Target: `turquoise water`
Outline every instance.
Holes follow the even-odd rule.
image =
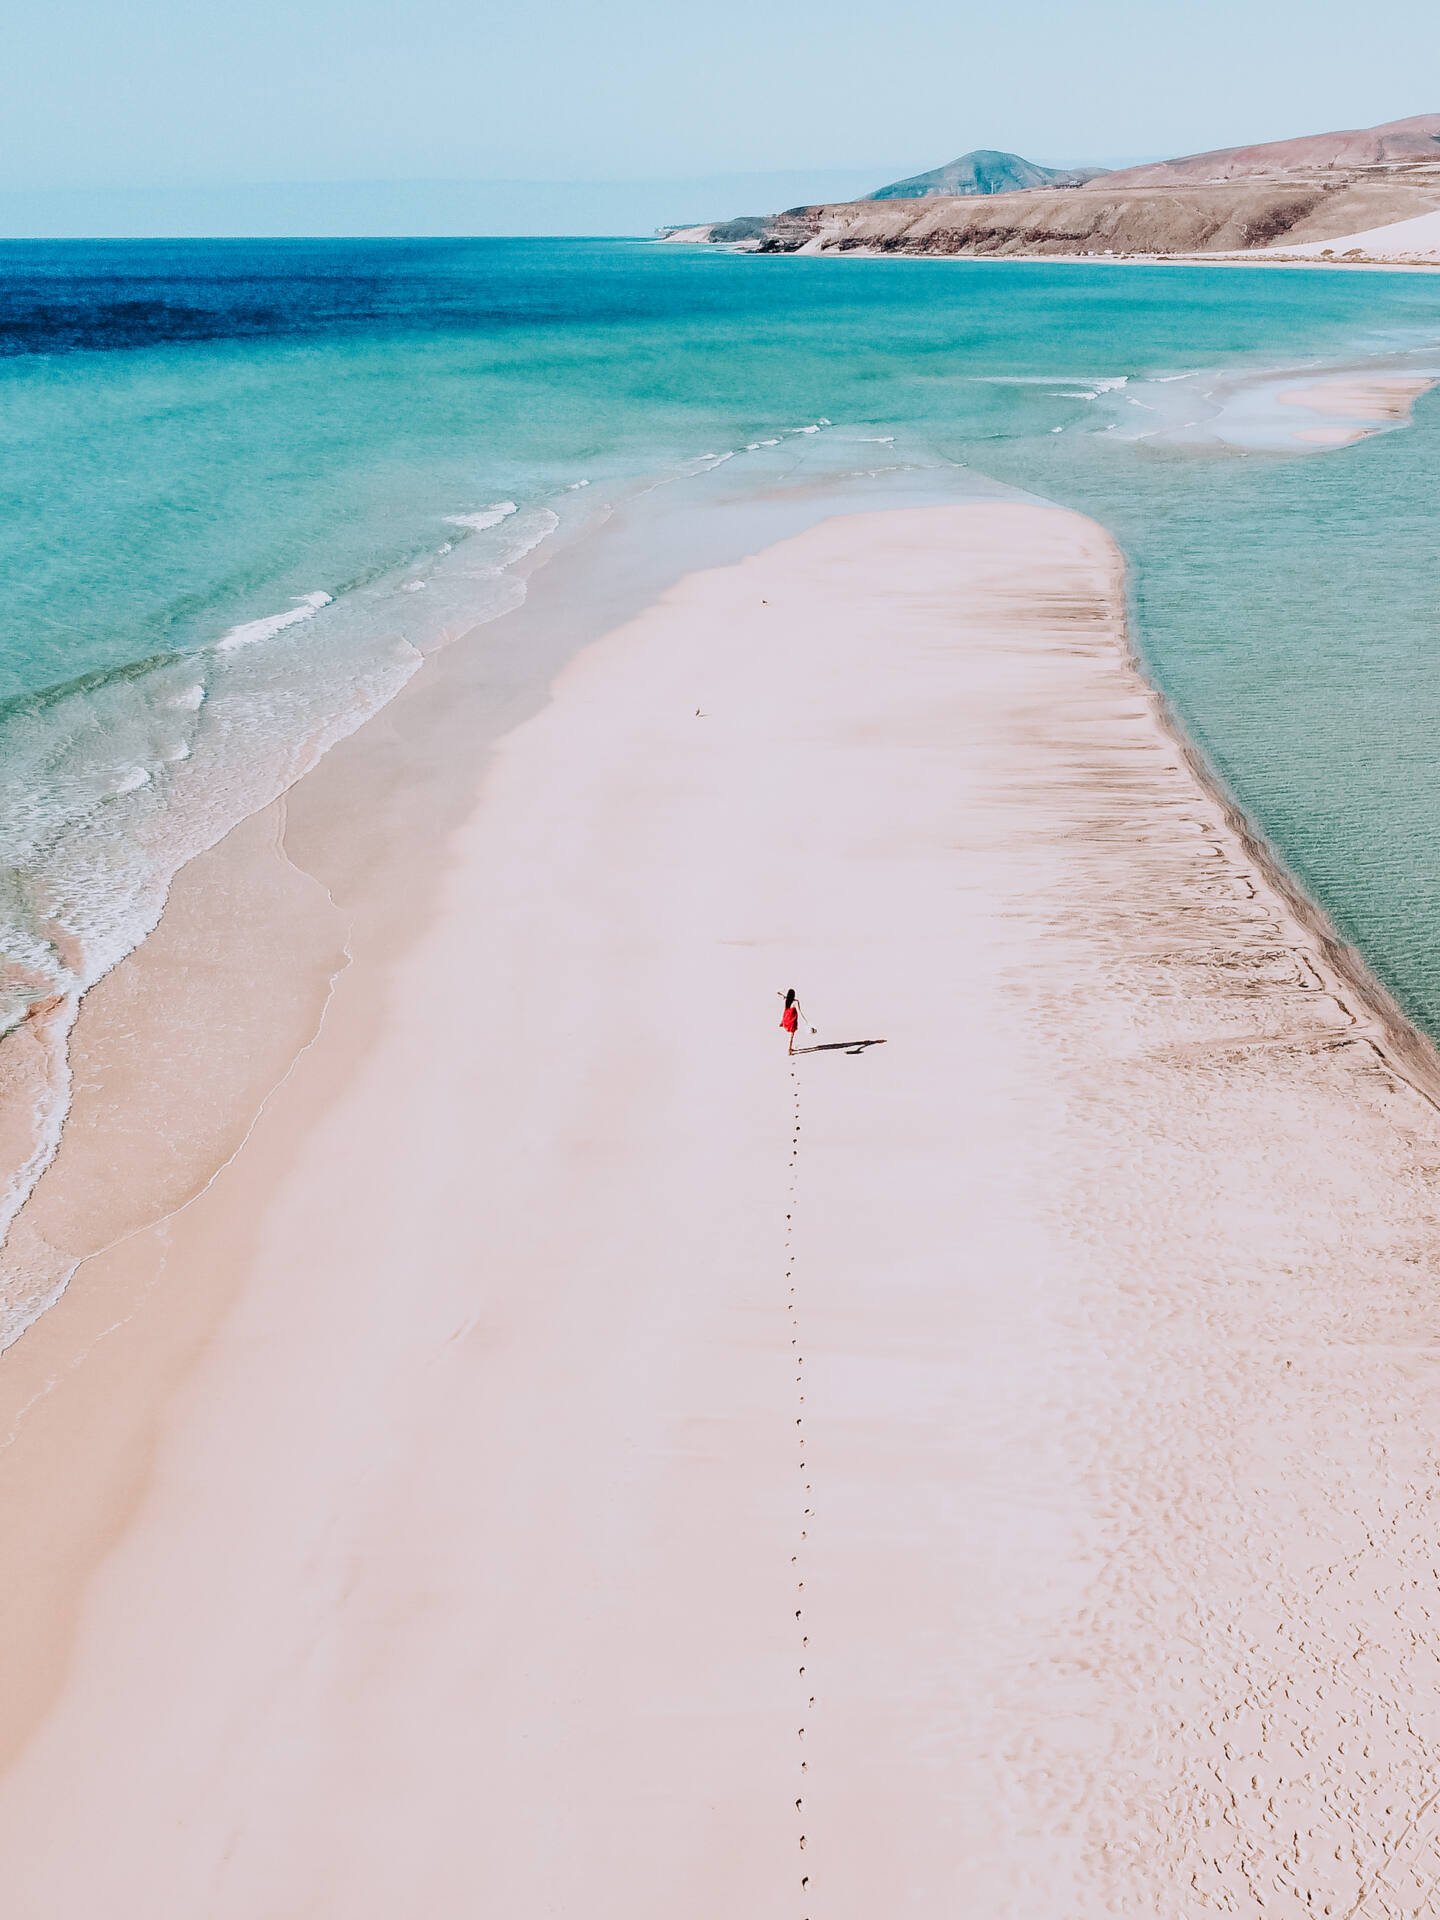
[[[1042,439],[1056,423],[1084,424],[1084,405],[1035,380],[1338,358],[1440,340],[1440,292],[1414,277],[986,265],[753,259],[631,242],[0,244],[0,693],[31,689],[164,650],[191,648],[320,586],[338,593],[435,548],[447,517],[503,498],[544,499],[576,480],[636,476],[813,419],[919,431],[981,465],[992,444]]]
[[[614,502],[661,482],[730,495],[856,471],[999,480],[1090,511],[1116,532],[1131,561],[1140,648],[1187,723],[1253,817],[1418,1019],[1440,1033],[1440,793],[1432,773],[1440,642],[1434,480],[1440,397],[1420,400],[1413,425],[1341,451],[1299,453],[1286,436],[1306,416],[1275,402],[1277,372],[1360,364],[1440,368],[1440,283],[1422,276],[744,257],[631,242],[376,242],[0,244],[0,1029],[50,993],[67,1005],[153,925],[175,867],[273,795],[405,682],[429,647],[514,604],[544,542],[584,536]],[[35,1149],[16,1179],[19,1193],[54,1141],[54,1088],[36,1105]]]

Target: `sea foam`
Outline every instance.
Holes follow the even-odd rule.
[[[312,618],[319,609],[331,603],[333,596],[321,590],[298,597],[289,610],[240,624],[230,629],[216,644],[216,651],[228,652],[260,642],[294,625]]]
[[[473,532],[482,532],[497,525],[519,510],[516,501],[501,501],[475,513],[446,516],[446,524],[464,528]]]

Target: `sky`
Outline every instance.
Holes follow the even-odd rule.
[[[241,7],[196,6],[195,0],[0,0],[0,231],[625,231],[854,193],[988,145],[1054,164],[1118,163],[1440,110],[1440,9],[1433,0],[1386,0],[1382,32],[1349,0],[1039,0],[1006,9],[965,0],[735,0],[711,8],[652,0],[563,0],[499,7],[491,0],[249,0]]]

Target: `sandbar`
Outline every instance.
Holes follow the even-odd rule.
[[[584,650],[488,760],[421,929],[335,972],[324,1017],[218,1174],[180,1208],[98,1253],[0,1365],[0,1523],[11,1549],[0,1618],[6,1735],[0,1821],[10,1911],[56,1919],[586,1915],[586,1920],[1162,1915],[1422,1911],[1439,1865],[1434,1355],[1440,1344],[1440,1134],[1434,1057],[1272,865],[1184,748],[1128,651],[1121,558],[1103,529],[1062,510],[1006,502],[837,517],[731,566],[692,575]],[[778,995],[793,984],[808,1015],[797,1058],[786,1057]]]

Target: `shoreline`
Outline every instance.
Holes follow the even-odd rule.
[[[1116,267],[1145,266],[1218,266],[1310,269],[1317,271],[1346,271],[1426,273],[1440,272],[1440,261],[1414,260],[1388,260],[1381,258],[1324,260],[1294,255],[1204,254],[1140,255],[1009,253],[969,254],[852,247],[813,249],[804,247],[763,257],[802,259],[930,260],[950,264],[1078,265]],[[758,254],[759,249],[740,243],[656,239],[655,245],[687,245],[740,255]]]
[[[1269,1646],[1251,1587],[1282,1604],[1327,1528],[1389,1509],[1389,1483],[1363,1477],[1372,1430],[1424,1453],[1425,1433],[1387,1359],[1431,1176],[1435,1058],[1205,774],[1131,650],[1119,553],[1102,530],[1063,509],[1006,502],[831,516],[599,625],[544,697],[524,688],[444,851],[433,913],[393,942],[414,901],[390,902],[350,951],[322,1024],[230,1162],[193,1203],[96,1261],[6,1357],[0,1391],[50,1382],[0,1461],[0,1512],[36,1553],[4,1605],[10,1751],[0,1801],[18,1898],[77,1920],[102,1884],[119,1910],[389,1914],[417,1898],[440,1920],[473,1910],[477,1843],[490,1896],[522,1915],[568,1897],[599,1917],[671,1912],[677,1877],[762,1920],[790,1914],[804,1863],[838,1916],[971,1886],[1017,1917],[1039,1883],[1076,1920],[1153,1900],[1168,1917],[1189,1873],[1222,1898],[1268,1859],[1267,1789],[1282,1830],[1322,1781],[1349,1806],[1364,1784],[1331,1754],[1332,1711],[1371,1714],[1376,1798],[1406,1797],[1419,1753],[1372,1715],[1419,1681],[1371,1615],[1393,1664],[1321,1702],[1297,1751],[1270,1749],[1257,1799],[1235,1765],[1216,1833],[1203,1826],[1206,1715],[1222,1711],[1231,1643]],[[787,1076],[768,1015],[778,974],[795,976],[830,1040],[885,1038],[863,1059],[821,1053]],[[796,1781],[793,1557],[803,1552],[820,1703]],[[1260,1546],[1209,1454],[1264,1418],[1272,1452],[1225,1454],[1275,1524]],[[373,805],[435,741],[395,702],[390,755],[363,754]],[[343,781],[283,825],[303,870],[344,818]],[[1155,1760],[1132,1780],[1135,1664],[1153,1692]],[[1205,1619],[1169,1623],[1171,1570],[1195,1563]],[[825,1503],[797,1538],[796,1425]],[[798,1409],[784,1322],[788,1266],[806,1326]],[[1385,1825],[1351,1807],[1356,1853],[1381,1870]],[[1317,1840],[1305,1885],[1351,1897]],[[328,892],[348,912],[374,882],[352,866]],[[1325,1671],[1323,1637],[1290,1655],[1301,1686]],[[1157,1650],[1183,1642],[1221,1665],[1177,1672]],[[1327,1589],[1309,1609],[1339,1632],[1347,1602]],[[1277,1370],[1298,1313],[1313,1344]],[[771,698],[776,671],[806,687],[798,703]],[[1219,1278],[1243,1315],[1211,1322]],[[449,718],[439,674],[423,704]]]
[[[248,1045],[262,1027],[269,1043],[276,1023],[276,988],[298,986],[295,941],[308,941],[311,987],[289,1013],[290,1037],[269,1056],[259,1089],[228,1098],[219,1148],[208,1135],[180,1188],[159,1202],[133,1199],[157,1130],[197,1132],[197,1115],[183,1113],[184,1089],[166,1085],[141,1133],[140,1154],[115,1160],[114,1107],[70,1115],[66,1159],[45,1174],[16,1224],[26,1234],[58,1184],[55,1210],[68,1214],[98,1187],[112,1215],[78,1257],[83,1263],[198,1199],[238,1153],[273,1095],[317,1037],[336,985],[351,962],[357,899],[378,906],[381,885],[406,885],[406,905],[388,909],[380,936],[397,956],[424,930],[430,909],[413,907],[401,869],[438,885],[445,859],[415,865],[408,848],[423,843],[436,800],[451,830],[473,810],[484,774],[448,775],[437,789],[431,745],[406,745],[432,730],[447,700],[474,700],[477,684],[488,690],[482,722],[491,753],[552,698],[552,680],[621,623],[646,611],[693,570],[737,564],[810,524],[908,508],[883,500],[894,480],[871,501],[847,501],[831,482],[699,509],[707,545],[688,549],[696,508],[679,506],[680,557],[654,579],[588,545],[539,556],[542,576],[558,562],[559,586],[431,652],[418,679],[320,758],[291,788],[181,868],[158,928],[85,996],[72,1043],[72,1072],[81,1090],[120,1070],[134,1098],[145,1050],[174,1026],[177,1005],[193,1002],[179,1052],[205,1047],[213,1083],[220,1005],[244,996],[248,968],[264,976],[263,1002],[239,1036]],[[1430,1100],[1440,1100],[1440,1051],[1296,878],[1188,734],[1134,645],[1134,614],[1127,601],[1125,643],[1131,667],[1154,705],[1157,721],[1231,831],[1382,1033],[1393,1064]],[[1278,397],[1293,407],[1354,417],[1356,440],[1409,422],[1412,402],[1437,384],[1432,377],[1380,378],[1356,370]],[[267,970],[261,950],[246,951],[246,936],[278,919],[288,926],[284,967]],[[353,809],[372,800],[378,783],[387,795],[385,839],[356,840]],[[407,831],[388,819],[396,794],[423,773],[430,777]],[[619,536],[649,551],[659,530],[621,506]],[[189,982],[215,965],[208,949],[219,943],[234,977]],[[924,505],[938,501],[932,478],[917,472],[907,482]],[[311,912],[297,921],[286,892],[311,895]],[[479,650],[499,648],[504,696],[494,699],[495,663]],[[92,1154],[82,1169],[68,1165],[81,1135]],[[109,1049],[123,1027],[129,1057],[116,1061]],[[735,531],[716,540],[712,529],[728,513]],[[1387,387],[1380,410],[1364,398],[1375,385]],[[978,504],[990,495],[960,492],[955,504]],[[590,603],[577,621],[566,600]],[[1326,398],[1332,384],[1342,391],[1339,409]]]
[[[1126,654],[1132,669],[1147,694],[1157,722],[1205,798],[1219,810],[1225,831],[1243,860],[1253,865],[1263,881],[1310,941],[1340,988],[1351,995],[1375,1031],[1368,1036],[1387,1068],[1440,1114],[1440,1050],[1375,973],[1359,949],[1338,931],[1323,907],[1307,891],[1189,735],[1172,704],[1152,678],[1133,640],[1133,619],[1126,618]],[[1351,1031],[1362,1035],[1366,1028],[1357,1020]]]
[[[381,914],[383,938],[400,946],[425,916],[424,895],[443,865],[432,844],[467,816],[477,783],[476,761],[548,700],[551,680],[584,646],[662,593],[683,572],[737,558],[834,511],[860,510],[889,492],[925,501],[972,491],[975,483],[918,471],[873,485],[857,477],[812,479],[696,506],[680,489],[675,501],[619,498],[588,535],[528,554],[516,572],[537,593],[430,649],[418,674],[280,794],[178,870],[156,929],[83,995],[68,1041],[67,1070],[73,1091],[58,1143],[16,1216],[5,1243],[12,1284],[26,1268],[53,1274],[189,1203],[231,1159],[266,1101],[318,1030],[335,981],[345,969],[358,900]],[[287,923],[286,950],[267,952],[264,923],[277,915]],[[70,1271],[30,1325],[52,1310],[74,1279]],[[123,1110],[105,1092],[118,1074],[129,1089]],[[189,1071],[196,1051],[207,1059],[203,1083]],[[131,1117],[139,1093],[147,1110],[144,1124]]]
[[[554,679],[608,631],[645,610],[693,568],[731,564],[789,532],[866,503],[866,485],[811,482],[699,508],[680,498],[657,514],[619,504],[593,543],[582,542],[539,554],[540,590],[509,612],[431,653],[413,680],[279,797],[179,870],[157,929],[85,995],[71,1040],[76,1090],[58,1149],[12,1229],[11,1247],[66,1251],[77,1263],[61,1291],[0,1355],[0,1463],[49,1394],[149,1304],[157,1285],[117,1270],[133,1240],[162,1237],[227,1174],[319,1036],[358,957],[372,998],[431,924],[450,860],[446,843],[473,811],[487,762],[515,730],[550,705]],[[0,1772],[23,1738],[61,1668],[52,1658],[0,1677]],[[204,1333],[195,1301],[165,1299],[169,1362],[178,1369]],[[115,1530],[101,1513],[75,1530],[81,1560],[102,1560]],[[144,1447],[144,1409],[129,1407],[107,1448]],[[919,500],[936,497],[936,478],[917,471],[901,481]],[[20,1537],[48,1531],[43,1511],[15,1524]],[[36,1623],[51,1635],[51,1595],[42,1589]],[[350,1052],[358,1072],[370,1040],[358,1034]],[[217,1317],[229,1295],[211,1288]]]
[[[68,1254],[62,1259],[41,1237],[31,1240],[30,1224],[47,1210],[43,1204],[27,1204],[15,1229],[8,1237],[7,1253],[13,1266],[25,1268],[21,1275],[9,1270],[0,1276],[0,1284],[4,1285],[6,1313],[4,1325],[0,1325],[0,1339],[8,1339],[11,1329],[33,1315],[37,1302],[56,1297],[67,1282]],[[47,1003],[35,1002],[32,1007],[33,1016],[10,1036],[11,1054],[20,1069],[29,1074],[32,1081],[41,1078],[62,1083],[61,1090],[50,1103],[58,1111],[68,1098],[68,1051],[58,1042],[41,1058],[34,1057],[33,1041],[52,1022],[67,1025],[73,1000],[67,997],[63,1004],[56,1003],[54,1012],[48,1015],[42,1010]],[[1292,429],[1287,437],[1282,436],[1283,444],[1259,442],[1258,451],[1310,452],[1323,450],[1363,438],[1372,424],[1375,431],[1405,423],[1394,410],[1383,408],[1373,414],[1372,423],[1352,425],[1317,424],[1316,428],[1295,427],[1293,419],[1286,424]],[[72,1049],[77,1056],[84,1054],[87,1047],[87,1031],[95,1025],[95,1009],[104,1005],[109,996],[108,990],[89,990],[83,995],[84,1005],[79,1015],[81,1026]],[[226,1145],[212,1146],[202,1143],[197,1134],[195,1160],[212,1168],[225,1158]],[[1211,438],[1245,452],[1252,450],[1243,432],[1227,440],[1222,419]],[[12,1084],[11,1111],[13,1115],[36,1103],[27,1100],[25,1088]],[[211,1133],[225,1133],[234,1139],[243,1128],[216,1126],[213,1114],[207,1122]],[[278,1050],[274,1070],[276,1074],[282,1071],[293,1050],[288,1045]],[[35,1164],[42,1162],[48,1157],[53,1130],[46,1128],[43,1150],[37,1152]],[[232,1062],[237,1078],[243,1078],[254,1063],[247,1059]],[[209,1041],[203,1019],[196,1018],[193,1023],[197,1038],[202,1044]],[[302,813],[309,804],[310,786],[302,782],[301,787],[288,790],[306,795],[298,804]],[[165,1124],[167,1101],[158,1099],[154,1104],[161,1124]],[[8,1157],[13,1167],[26,1157],[13,1144]],[[1152,434],[1137,435],[1136,438],[1163,443],[1165,434],[1158,430]],[[318,990],[311,998],[316,1019],[323,996]],[[771,443],[763,438],[755,447],[747,446],[742,450],[748,455]],[[143,1171],[143,1154],[132,1163],[130,1172]],[[287,804],[280,806],[278,816],[289,821],[290,808]],[[549,551],[538,556],[538,563],[543,569],[551,557]],[[73,1124],[67,1129],[72,1140],[81,1129]],[[187,1097],[183,1090],[171,1093],[173,1101]],[[516,571],[517,578],[529,570],[523,561]],[[1271,409],[1278,414],[1294,413],[1291,407]],[[86,1185],[93,1185],[97,1174],[87,1175]],[[31,1168],[23,1169],[26,1183],[30,1180]],[[97,1161],[97,1170],[106,1178],[103,1164]],[[232,993],[235,983],[226,983],[225,992]],[[122,1210],[128,1218],[130,1207],[128,1199]],[[1279,396],[1283,401],[1292,398],[1288,392]],[[706,556],[700,554],[696,563],[703,564]],[[806,428],[790,430],[797,433],[810,431]],[[93,1244],[105,1244],[103,1235]],[[1324,377],[1307,375],[1308,381]],[[876,487],[876,494],[884,491],[884,487]],[[211,1099],[210,1104],[214,1108],[219,1102]],[[468,637],[461,644],[473,644]],[[109,1182],[113,1188],[117,1183],[113,1178]],[[282,992],[288,983],[281,981]],[[57,1184],[53,1178],[47,1184]],[[757,537],[763,543],[763,534]]]

